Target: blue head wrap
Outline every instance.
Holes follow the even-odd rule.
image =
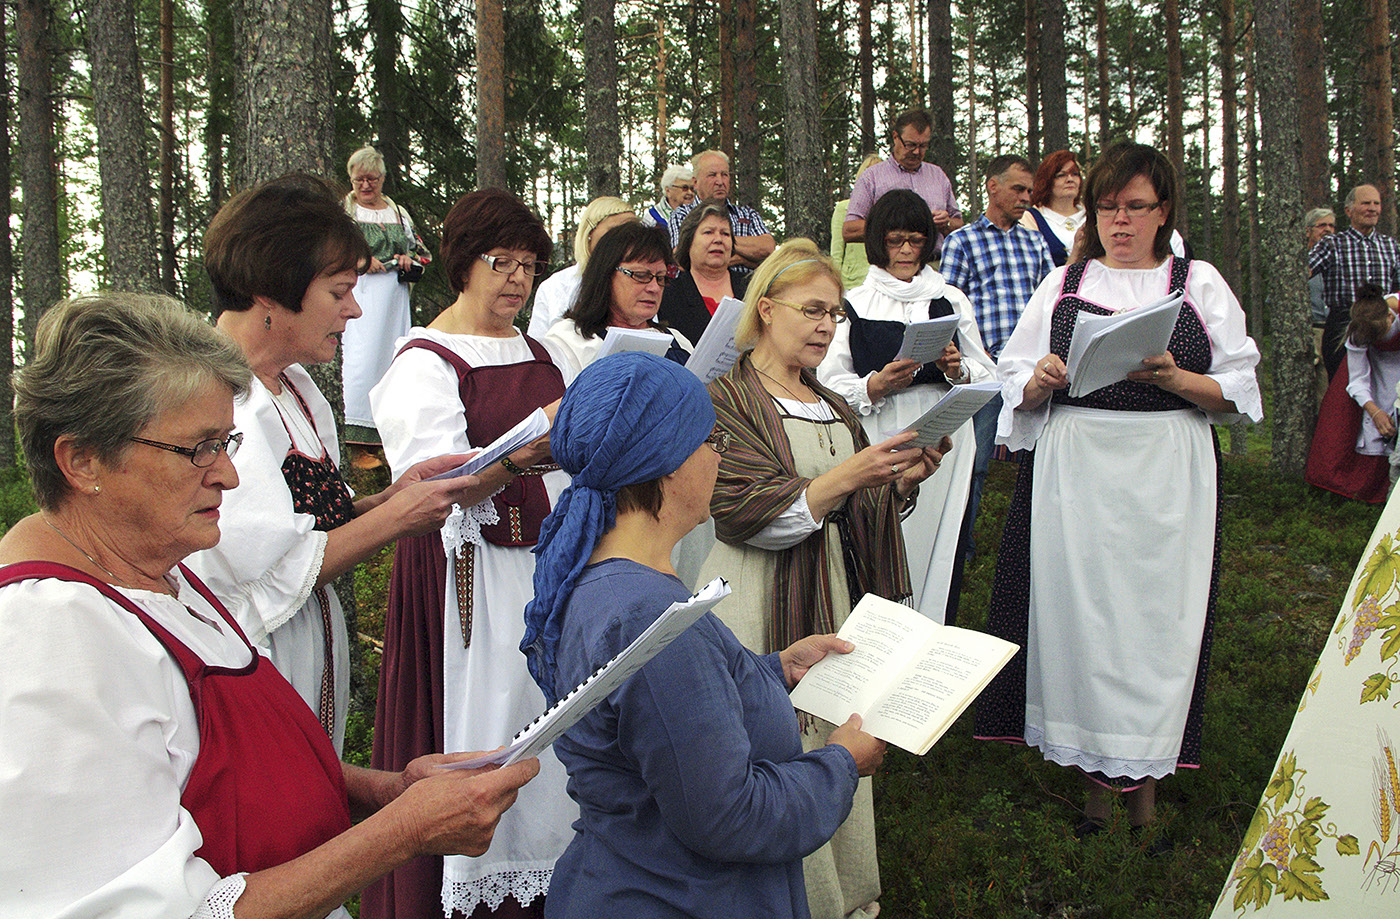
[[[525,633],[521,645],[531,673],[552,706],[557,699],[555,680],[557,648],[563,627],[563,611],[577,579],[603,534],[616,523],[616,493],[622,487],[657,479],[678,469],[702,444],[715,427],[715,411],[705,387],[694,374],[674,362],[640,352],[623,352],[597,361],[584,370],[566,390],[549,436],[554,460],[573,477],[544,523],[535,549],[534,597],[525,610]]]

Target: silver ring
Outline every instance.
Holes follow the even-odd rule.
[[[900,471],[900,467],[897,465],[891,465],[891,472],[894,474],[898,474]]]

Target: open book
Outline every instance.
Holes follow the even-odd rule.
[[[511,743],[493,752],[441,767],[448,769],[467,769],[493,764],[507,765],[539,754],[601,702],[627,679],[731,592],[723,578],[715,578],[687,600],[672,604],[630,644],[534,721],[517,733]]]
[[[917,431],[917,438],[900,449],[908,449],[916,447],[936,447],[944,436],[950,435],[1000,392],[1001,384],[995,380],[980,383],[955,385],[936,403],[929,410],[900,432],[890,432],[889,436],[906,431]]]
[[[720,302],[685,365],[705,384],[727,373],[734,366],[739,356],[739,350],[735,342],[736,327],[744,306],[743,301],[730,297],[723,297]]]
[[[850,654],[830,654],[813,666],[790,694],[794,707],[836,724],[844,723],[854,711],[862,716],[864,731],[919,756],[928,751],[1018,650],[1018,645],[980,632],[941,625],[912,609],[868,593],[862,598],[838,633],[856,646]]]
[[[942,355],[943,351],[951,341],[958,328],[959,318],[957,314],[909,323],[905,328],[904,337],[900,348],[896,355],[896,359],[913,359],[923,363],[931,363],[937,361]]]
[[[628,351],[640,351],[663,357],[674,342],[673,337],[667,333],[649,329],[628,329],[612,327],[607,330],[602,346],[598,353],[597,360],[613,354]]]
[[[1104,316],[1092,315],[1082,312],[1077,315],[1065,371],[1070,382],[1069,396],[1078,398],[1125,379],[1129,373],[1141,370],[1143,359],[1165,354],[1183,302],[1182,292],[1176,292],[1145,306]]]
[[[429,480],[439,480],[477,474],[514,451],[548,433],[551,425],[548,417],[542,408],[537,408],[520,422],[490,444],[472,456],[460,466],[434,476]]]

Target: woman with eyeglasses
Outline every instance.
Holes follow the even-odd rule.
[[[830,838],[851,806],[859,778],[878,768],[885,744],[865,733],[854,716],[819,749],[804,752],[788,691],[817,659],[852,647],[829,634],[808,637],[763,658],[746,649],[714,614],[706,614],[555,743],[581,811],[576,834],[556,867],[546,915],[565,917],[688,917],[794,919],[808,915],[800,860]],[[536,679],[551,698],[566,692],[617,654],[671,604],[691,596],[670,562],[673,547],[708,515],[717,471],[729,444],[703,384],[689,371],[649,354],[625,353],[593,364],[569,387],[550,439],[557,459],[573,479],[547,523],[539,545],[534,598],[526,611],[526,650]]]
[[[374,495],[354,497],[339,471],[340,447],[331,407],[304,366],[333,360],[341,332],[361,311],[352,293],[370,253],[362,235],[328,184],[308,176],[289,176],[254,187],[230,199],[215,216],[205,237],[205,266],[212,282],[217,326],[245,355],[255,374],[247,396],[236,403],[235,421],[245,440],[235,463],[244,486],[225,496],[220,544],[191,557],[189,565],[234,610],[250,640],[269,649],[271,660],[319,716],[337,751],[342,749],[349,698],[349,648],[345,618],[332,581],[397,538],[437,530],[455,502],[466,500],[474,489],[422,479],[460,463],[461,457],[436,457],[415,469],[405,469],[389,489]]]
[[[933,473],[950,445],[946,438],[937,450],[905,447],[914,434],[900,434],[871,446],[857,415],[841,396],[820,384],[814,372],[828,351],[838,325],[846,320],[838,268],[808,240],[796,239],[781,245],[757,270],[749,286],[735,339],[744,351],[734,369],[709,385],[720,429],[730,435],[711,504],[718,540],[703,568],[700,581],[723,575],[734,592],[716,612],[747,648],[764,655],[806,637],[836,631],[865,592],[904,602],[912,595],[899,519],[912,508],[919,483]],[[813,917],[872,916],[878,909],[879,885],[870,783],[862,780],[850,815],[832,841],[804,860],[809,905]],[[808,751],[826,744],[835,725],[804,717],[803,744]]]
[[[1076,237],[1086,220],[1086,210],[1081,204],[1081,171],[1074,154],[1066,149],[1049,154],[1041,163],[1034,176],[1030,206],[1021,219],[1021,225],[1042,234],[1055,266],[1065,265],[1073,252]]]
[[[28,362],[15,378],[15,422],[39,511],[17,522],[0,541],[0,640],[8,655],[0,676],[0,840],[0,916],[83,917],[349,919],[342,904],[369,881],[420,852],[484,853],[498,818],[539,768],[533,759],[497,770],[442,771],[436,767],[463,756],[431,756],[392,774],[341,763],[316,715],[245,634],[240,621],[181,560],[220,541],[231,498],[246,488],[275,505],[265,482],[241,482],[236,462],[252,449],[253,431],[236,431],[236,401],[258,382],[238,346],[177,300],[144,294],[99,294],[57,303],[41,319]],[[275,322],[306,313],[308,338],[326,339],[322,283],[354,284],[338,270],[316,278],[301,312],[272,310]],[[329,268],[339,269],[341,252],[332,246]],[[349,222],[333,196],[326,207]]]
[[[1085,259],[1051,273],[1034,294],[999,359],[1005,401],[996,438],[1014,450],[1033,451],[1023,460],[997,563],[987,630],[1022,644],[1022,648],[979,700],[976,734],[1037,747],[1048,760],[1082,771],[1089,797],[1079,835],[1097,833],[1109,822],[1112,793],[1124,791],[1131,826],[1145,827],[1154,819],[1156,780],[1200,763],[1202,713],[1217,588],[1221,505],[1218,445],[1211,425],[1263,416],[1254,370],[1260,354],[1246,332],[1244,311],[1218,271],[1208,264],[1172,256],[1169,240],[1180,204],[1179,181],[1167,157],[1150,146],[1122,142],[1104,152],[1087,178],[1085,193],[1096,219],[1086,226]],[[1116,314],[1150,303],[1175,290],[1186,296],[1165,353],[1149,357],[1127,379],[1082,396],[1070,397],[1066,361],[1078,316]]]
[[[663,333],[672,337],[664,356],[683,365],[694,346],[687,338],[656,319],[673,265],[669,240],[664,229],[632,220],[611,229],[599,240],[584,270],[578,296],[572,308],[549,331],[546,340],[566,355],[576,374],[596,360],[610,329],[648,330]]]
[[[983,348],[970,301],[929,264],[936,235],[932,215],[925,201],[916,193],[904,189],[887,192],[873,206],[867,218],[865,246],[871,268],[862,284],[847,294],[847,322],[837,325],[830,349],[817,370],[818,380],[843,397],[859,416],[868,437],[875,441],[914,422],[958,383],[981,382],[995,378],[995,366]],[[953,624],[964,559],[957,544],[970,488],[976,440],[969,420],[952,438],[953,448],[942,457],[948,468],[921,489],[920,501],[902,521],[915,607],[930,618]],[[908,323],[955,315],[959,318],[957,334],[937,360],[928,364],[896,359]]]
[[[514,451],[480,475],[486,494],[455,509],[440,532],[398,542],[390,584],[372,763],[387,770],[429,751],[496,748],[545,710],[545,699],[529,674],[520,646],[535,560],[532,551],[542,523],[569,479],[551,460],[547,435]],[[457,297],[428,327],[412,329],[370,400],[389,463],[396,473],[441,453],[469,453],[490,444],[540,407],[552,416],[572,368],[514,324],[550,254],[552,244],[540,220],[516,196],[496,188],[463,195],[445,217],[439,258]],[[540,915],[554,862],[567,843],[577,810],[566,794],[564,770],[551,751],[540,756],[541,775],[522,797],[518,814],[499,825],[490,854],[480,858],[419,859],[369,890],[363,899],[365,916],[422,916],[448,914]]]

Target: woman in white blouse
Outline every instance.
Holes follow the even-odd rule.
[[[1067,150],[1061,150],[1048,155],[1041,163],[1034,176],[1030,208],[1026,210],[1020,225],[1042,234],[1055,265],[1063,267],[1072,256],[1077,235],[1084,225],[1086,213],[1081,203],[1081,170],[1073,153]]]
[[[848,322],[837,325],[830,349],[817,370],[818,380],[841,395],[855,409],[870,440],[876,442],[914,422],[956,384],[994,380],[996,368],[982,346],[970,301],[929,264],[937,235],[928,206],[920,196],[906,189],[883,194],[868,213],[865,245],[870,268],[862,285],[847,293]],[[921,487],[919,501],[902,522],[913,594],[911,603],[928,617],[951,624],[955,619],[964,555],[959,550],[959,538],[973,471],[975,439],[970,420],[954,434],[940,474]],[[956,337],[936,360],[928,364],[896,359],[907,324],[946,316],[957,316]]]
[[[58,303],[42,319],[31,360],[16,378],[16,421],[40,511],[15,524],[0,543],[0,639],[8,654],[0,679],[0,839],[0,915],[57,917],[134,916],[156,919],[349,916],[339,905],[369,881],[421,852],[485,852],[497,820],[538,767],[533,761],[493,772],[438,770],[435,766],[459,757],[434,757],[392,774],[341,764],[315,716],[243,633],[223,604],[179,561],[219,540],[221,501],[237,486],[234,396],[247,391],[252,374],[235,345],[178,302],[151,296],[112,294]]]

